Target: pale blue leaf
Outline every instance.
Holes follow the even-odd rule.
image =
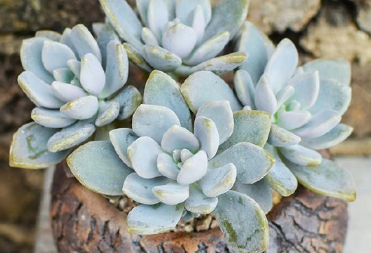
[[[67,46],[61,43],[53,41],[45,41],[44,44],[42,51],[42,61],[45,68],[46,69],[51,73],[55,70],[60,68],[64,68],[68,67],[67,62],[72,59],[76,59],[76,57],[73,51]]]
[[[180,1],[177,1],[176,4],[175,13],[176,11],[176,17],[180,19],[181,22],[190,25],[192,20],[191,17],[193,17],[193,15],[197,7],[197,6],[201,6],[206,23],[206,25],[210,21],[212,14],[211,5],[209,0],[184,0]]]
[[[279,112],[277,119],[277,125],[287,130],[292,130],[300,127],[308,123],[311,119],[312,115],[307,111],[282,111],[284,112]]]
[[[53,76],[56,81],[58,81],[66,83],[70,83],[75,77],[74,73],[68,68],[61,68],[53,71]]]
[[[119,103],[120,105],[120,112],[118,118],[119,120],[123,120],[128,118],[132,116],[135,111],[140,105],[142,101],[142,96],[138,90],[138,89],[133,86],[129,85],[127,85],[124,89],[117,94],[111,101],[115,101]]]
[[[162,41],[162,46],[167,50],[173,53],[181,58],[187,58],[193,50],[196,45],[197,41],[197,35],[196,31],[192,28],[185,25],[181,23],[178,23],[171,26],[164,30]]]
[[[163,203],[169,205],[176,205],[184,202],[189,196],[189,186],[187,185],[182,185],[175,183],[171,182],[165,185],[153,187],[153,192],[156,197]]]
[[[177,182],[182,185],[189,185],[196,182],[206,175],[206,171],[207,173],[208,159],[207,155],[204,150],[200,150],[199,152],[188,159],[184,162],[177,177]]]
[[[51,136],[55,134],[58,130],[57,129],[45,128],[33,122],[24,125],[13,135],[13,139],[11,144],[9,158],[9,163],[11,167],[14,167],[30,169],[40,169],[55,165],[59,163],[68,155],[69,151],[65,151],[56,153],[52,153],[48,151],[47,146],[47,142]]]
[[[127,152],[128,147],[138,138],[132,129],[126,128],[122,128],[118,129],[115,129],[109,132],[109,138],[116,152],[120,158],[127,166],[132,167],[132,165]]]
[[[157,159],[157,167],[159,172],[164,176],[170,179],[175,180],[176,180],[179,173],[179,167],[175,163],[172,157],[165,153],[163,153],[159,155]]]
[[[168,21],[170,21],[169,16],[169,11],[166,2],[162,0],[149,0],[148,6],[147,17],[148,26],[154,34],[159,41],[161,40],[163,30]]]
[[[48,30],[40,30],[35,33],[35,37],[40,37],[50,39],[50,40],[59,42],[61,40],[61,36],[63,36],[59,33],[54,31]]]
[[[68,102],[72,100],[79,99],[79,98],[84,97],[88,95],[83,89],[72,84],[57,81],[53,82],[51,86],[52,90],[54,96],[65,102]]]
[[[133,46],[127,43],[124,43],[123,45],[127,53],[128,57],[130,61],[141,69],[148,72],[151,72],[152,69],[147,63],[140,52]]]
[[[97,118],[95,122],[95,124],[98,128],[99,127],[105,126],[113,122],[118,116],[120,111],[120,107],[119,103],[115,101],[111,102],[107,102],[101,101],[99,105],[99,109]]]
[[[50,85],[46,83],[37,76],[32,72],[28,71],[23,71],[18,77],[18,83],[21,88],[26,94],[29,99],[37,106],[53,109],[57,109],[64,103],[53,95],[52,89]]]
[[[175,150],[180,149],[178,150],[185,149],[186,149],[192,152],[196,152],[199,149],[200,145],[198,139],[188,130],[182,127],[175,125],[168,129],[164,134],[161,143],[162,148],[166,151],[166,152],[171,153]]]
[[[71,118],[81,120],[89,119],[96,115],[97,114],[99,105],[98,104],[98,99],[94,96],[85,96],[87,97],[82,97],[71,101],[67,103],[60,108],[60,111]]]
[[[322,155],[317,152],[313,150],[304,147],[300,145],[292,145],[294,146],[284,147],[280,148],[280,153],[288,160],[293,163],[303,166],[317,166],[321,164],[322,160]]]
[[[232,90],[225,81],[215,74],[211,72],[207,71],[201,71],[193,74],[186,79],[184,83],[181,87],[181,91],[190,109],[195,113],[197,113],[197,110],[204,104],[211,101],[220,100],[226,100],[230,102],[231,107],[233,111],[241,109],[241,105],[235,96]]]
[[[80,78],[81,68],[81,62],[76,60],[69,60],[67,63],[67,64],[72,72],[73,72],[76,77]]]
[[[276,97],[272,89],[272,85],[275,81],[273,78],[270,82],[269,76],[263,75],[256,86],[255,91],[255,99],[254,97],[256,109],[259,110],[268,112],[269,114],[273,116],[277,110],[277,102]]]
[[[119,196],[123,195],[122,191],[122,187],[126,177],[133,171],[125,165],[116,154],[112,145],[107,141],[93,141],[95,142],[90,142],[76,149],[67,159],[67,164],[78,181],[87,188],[98,193],[110,196]]]
[[[37,107],[32,110],[31,114],[31,118],[38,124],[48,128],[63,128],[73,124],[75,120],[68,117],[57,110],[52,110],[40,107]]]
[[[180,91],[180,88],[176,81],[166,74],[158,70],[154,70],[150,75],[146,83],[143,98],[145,104],[164,106],[170,109],[175,112],[180,121],[181,125],[189,130],[192,130],[192,123],[191,114],[189,109]]]
[[[82,87],[89,93],[96,96],[100,94],[105,86],[106,82],[106,76],[102,66],[100,62],[93,54],[89,53],[82,58],[81,63],[81,70],[80,79]]]
[[[239,70],[235,73],[234,80],[234,87],[237,95],[239,99],[244,106],[249,106],[253,108],[255,108],[255,102],[254,98],[255,94],[255,89],[254,84],[251,77],[247,71],[243,70]]]
[[[118,36],[110,24],[106,23],[107,24],[99,24],[102,26],[96,34],[97,36],[97,41],[102,57],[102,65],[106,67],[107,61],[107,45],[112,41],[120,42],[120,40]],[[94,30],[94,25],[98,25],[96,24],[97,23],[93,24],[93,28]]]
[[[195,185],[191,185],[189,190],[190,194],[189,198],[185,201],[185,208],[190,212],[200,214],[210,214],[216,207],[218,203],[218,198],[216,197],[206,197],[203,193],[199,188],[199,187]]]
[[[76,55],[78,55],[74,45],[71,39],[71,34],[72,30],[69,28],[65,28],[67,29],[64,29],[62,36],[59,42],[64,44],[66,45],[74,51]]]
[[[97,42],[93,36],[90,32],[84,25],[80,24],[73,27],[70,34],[72,43],[73,43],[74,47],[77,52],[80,59],[84,57],[86,54],[90,53],[94,55],[101,63],[101,59],[102,61],[100,50]]]
[[[229,191],[233,186],[236,180],[237,172],[236,166],[232,163],[228,163],[218,168],[209,169],[206,175],[200,180],[199,185],[201,188],[203,193],[208,197],[216,197]]]
[[[176,69],[181,65],[182,61],[180,57],[176,55],[165,49],[158,46],[151,46],[145,45],[142,49],[143,58],[154,68],[159,70],[166,71],[171,71]]]
[[[145,45],[154,46],[159,46],[159,43],[156,37],[150,29],[146,27],[143,27],[142,30],[141,37]]]
[[[214,157],[218,150],[219,144],[219,138],[220,140],[219,133],[217,127],[214,122],[210,119],[202,116],[196,117],[194,129],[194,134],[199,141],[201,147],[199,148],[203,150],[206,152],[208,159],[210,159]]]
[[[284,129],[273,124],[272,123],[271,130],[269,136],[268,142],[272,145],[276,147],[284,147],[293,145],[297,144],[301,141],[300,137]]]

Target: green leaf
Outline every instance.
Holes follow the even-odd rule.
[[[355,186],[351,175],[349,172],[332,161],[324,159],[320,165],[313,167],[309,167],[301,166],[290,163],[287,164],[288,166],[297,178],[300,184],[301,184],[312,191],[316,193],[331,197],[338,198],[348,201],[353,201],[356,199],[356,195]]]
[[[207,71],[201,71],[193,74],[186,79],[184,83],[181,87],[181,91],[190,109],[195,113],[197,113],[197,110],[203,105],[208,102],[218,100],[226,100],[230,102],[231,107],[233,111],[241,109],[241,106],[238,100],[235,96],[232,90],[225,81],[215,74],[211,72]]]
[[[133,171],[123,163],[116,153],[111,143],[107,141],[93,141],[82,146],[75,150],[67,159],[67,163],[71,170],[71,171],[79,182],[87,188],[93,191],[104,195],[113,196],[119,196],[123,195],[122,188],[126,177],[133,172]]]
[[[219,154],[209,161],[209,168],[215,168],[220,167],[229,163],[233,163],[237,169],[237,181],[247,184],[251,184],[256,182],[262,179],[271,169],[275,161],[272,155],[267,151],[260,147],[250,143],[244,142],[235,145],[223,152],[224,153]]]
[[[225,150],[238,143],[243,142],[249,142],[258,146],[263,147],[265,144],[267,142],[271,127],[271,117],[268,113],[263,111],[242,110],[234,112],[234,130],[232,136],[224,143],[220,146],[220,150]]]
[[[56,153],[52,153],[48,151],[47,144],[49,138],[55,134],[59,130],[57,129],[45,128],[33,122],[24,125],[14,134],[12,142],[10,149],[9,162],[11,167],[14,167],[30,169],[39,169],[44,168],[55,165],[59,163],[67,156],[69,151],[65,151]]]
[[[216,6],[212,10],[212,17],[209,24],[205,30],[204,41],[205,41],[211,38],[215,35],[225,31],[228,31],[230,34],[230,38],[233,38],[238,32],[241,26],[246,19],[247,14],[250,1],[248,0],[223,0]]]
[[[146,104],[164,106],[170,109],[175,112],[178,117],[180,121],[182,126],[191,131],[192,129],[192,121],[190,111],[180,91],[179,85],[168,75],[163,72],[156,70],[154,70],[150,75],[146,83],[143,98],[144,103]]]
[[[162,204],[158,204],[151,206],[145,205],[141,205],[134,207],[132,211],[128,214],[127,220],[128,232],[133,234],[144,235],[157,234],[169,231],[175,227],[179,221],[183,213],[184,205],[180,204],[173,206]]]
[[[218,205],[214,212],[214,213],[222,231],[228,242],[239,252],[244,252],[248,253],[255,252],[262,252],[267,250],[269,241],[269,231],[268,222],[264,212],[255,201],[246,195],[234,191],[230,191],[227,193],[220,196]]]

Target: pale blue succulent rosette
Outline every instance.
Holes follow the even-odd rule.
[[[238,33],[247,16],[249,0],[221,0],[213,9],[209,0],[136,0],[138,16],[125,0],[100,0],[101,5],[107,17],[109,25],[113,27],[122,40],[126,41],[124,45],[128,53],[129,59],[139,67],[149,72],[153,69],[170,72],[186,76],[197,71],[208,70],[220,74],[230,71],[241,65],[247,57],[244,53],[238,52],[223,55],[224,48]]]
[[[264,178],[273,167],[274,157],[263,148],[268,138],[271,123],[269,114],[262,111],[244,111],[228,85],[218,76],[212,72],[197,72],[188,78],[180,89],[176,81],[162,71],[153,71],[146,84],[143,99],[144,103],[138,107],[132,118],[132,128],[115,129],[110,132],[110,141],[100,141],[90,142],[78,148],[66,160],[73,174],[86,187],[100,194],[111,196],[120,196],[124,194],[140,204],[128,213],[127,224],[129,232],[142,235],[162,233],[173,229],[181,219],[188,220],[203,214],[214,213],[223,232],[230,244],[242,252],[260,252],[266,250],[268,243],[268,224],[265,214],[272,206],[271,199],[259,199],[259,193],[268,191],[267,196],[271,193],[270,187]],[[189,109],[194,113],[194,118]]]
[[[282,195],[287,196],[293,193],[297,186],[297,181],[314,192],[351,201],[355,199],[354,183],[351,176],[348,172],[331,161],[323,158],[316,150],[326,149],[338,144],[347,138],[352,132],[352,127],[340,123],[342,116],[346,111],[351,101],[351,90],[350,85],[351,73],[349,63],[343,60],[321,59],[298,66],[298,52],[294,44],[289,39],[284,39],[275,47],[264,34],[257,29],[253,24],[246,22],[239,40],[238,49],[249,54],[249,58],[239,69],[235,74],[234,87],[240,101],[247,110],[262,110],[271,114],[272,126],[266,148],[275,156],[276,162],[273,168],[267,176],[267,180],[272,188]]]
[[[71,29],[67,28],[62,34],[50,31],[37,32],[35,37],[23,41],[20,54],[23,67],[25,71],[19,75],[18,80],[19,85],[29,98],[37,107],[33,109],[31,117],[34,121],[23,126],[14,135],[10,153],[10,163],[12,167],[30,168],[34,169],[47,167],[59,163],[67,156],[71,149],[88,140],[95,133],[97,129],[106,127],[117,119],[125,119],[130,117],[141,102],[141,95],[135,87],[126,85],[129,69],[128,58],[124,48],[113,31],[109,31],[106,27],[96,27],[96,31],[100,33],[98,42],[84,25],[77,25]]]

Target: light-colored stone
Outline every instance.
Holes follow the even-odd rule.
[[[354,61],[360,62],[361,66],[371,61],[371,50],[366,50],[371,48],[371,39],[368,34],[358,29],[356,25],[351,20],[350,14],[344,5],[337,5],[333,6],[331,5],[323,8],[317,22],[311,23],[305,36],[300,39],[301,46],[306,50],[312,53],[315,57],[334,58],[343,58],[353,62]]]
[[[319,11],[321,2],[320,0],[263,0],[265,1],[257,0],[251,0],[248,19],[258,26],[263,31],[267,33],[277,32],[281,33],[289,29],[296,32],[301,31],[316,14]]]
[[[371,1],[367,0],[350,0],[355,4],[357,11],[357,15],[356,19],[357,23],[361,29],[369,33],[371,33]]]

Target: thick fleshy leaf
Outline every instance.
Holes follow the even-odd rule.
[[[82,121],[80,121],[73,125],[63,129],[55,134],[49,139],[48,144],[48,150],[51,152],[57,152],[69,149],[78,145],[86,141],[92,136],[95,131],[95,125]]]
[[[179,173],[179,167],[175,163],[172,157],[165,153],[163,153],[159,155],[157,159],[157,167],[159,172],[164,176],[170,179],[175,180],[176,180]]]
[[[72,28],[71,33],[71,40],[73,44],[75,49],[77,52],[80,59],[84,57],[84,56],[89,53],[93,54],[101,63],[102,58],[98,44],[93,36],[90,32],[84,25],[80,24]]]
[[[53,77],[54,77],[56,81],[67,83],[70,83],[75,77],[74,73],[68,68],[61,68],[53,71]]]
[[[218,198],[216,197],[206,197],[200,189],[196,185],[192,185],[189,190],[190,194],[189,198],[185,201],[185,208],[189,211],[193,213],[202,214],[208,214],[212,212],[216,207],[218,203]]]
[[[168,10],[166,2],[162,0],[149,0],[148,7],[147,18],[148,26],[154,34],[158,40],[161,40],[163,30],[166,24],[170,21],[169,16],[169,10]]]
[[[129,43],[133,44],[135,47],[139,48],[143,45],[140,40],[142,26],[140,22],[135,13],[126,1],[118,0],[100,0],[100,3],[104,11],[110,22],[120,37]]]
[[[206,175],[200,180],[199,185],[201,188],[203,193],[208,197],[216,197],[229,191],[233,186],[236,180],[237,170],[234,164],[230,163],[218,168],[209,169]]]
[[[82,120],[92,118],[97,113],[98,109],[98,99],[94,96],[85,96],[87,97],[82,97],[71,101],[61,107],[60,110],[62,113],[70,117],[70,118]]]
[[[206,173],[207,172],[208,160],[207,153],[206,155],[205,151],[202,150],[190,158],[185,161],[181,167],[181,169],[177,177],[177,182],[182,185],[189,185],[196,182],[202,178]]]
[[[12,144],[10,148],[9,163],[11,167],[14,167],[30,169],[40,169],[55,165],[59,163],[68,155],[68,151],[60,152],[56,153],[52,153],[47,150],[47,142],[51,136],[55,134],[59,130],[43,127],[33,122],[23,125],[13,136]]]
[[[176,10],[175,8],[176,13],[176,17],[180,19],[181,22],[190,25],[194,11],[196,10],[197,6],[201,6],[205,20],[206,24],[210,21],[212,14],[211,5],[209,0],[185,0],[181,1],[176,2]]]
[[[305,64],[303,67],[304,71],[307,72],[318,71],[320,76],[321,81],[326,80],[333,80],[339,83],[349,86],[351,79],[351,67],[349,62],[345,60],[337,59],[320,59]]]
[[[196,32],[197,36],[197,44],[201,43],[202,42],[205,31],[206,26],[206,22],[203,10],[201,5],[198,5],[195,9],[193,14],[192,27]],[[204,0],[204,2],[209,2],[208,0]]]
[[[199,148],[200,144],[196,137],[188,130],[182,127],[175,125],[168,129],[163,136],[161,143],[162,148],[169,153],[173,152],[174,150],[181,149],[186,149],[192,152],[196,152]]]
[[[56,109],[63,105],[63,102],[56,98],[53,94],[51,86],[39,78],[32,72],[28,71],[23,71],[18,77],[18,83],[21,88],[26,94],[31,101],[37,106],[39,106],[52,109]]]
[[[139,203],[147,205],[152,205],[156,204],[160,202],[158,198],[153,194],[152,189],[157,186],[163,185],[167,183],[168,179],[161,177],[156,178],[152,179],[146,179],[139,177],[136,173],[132,173],[126,177],[125,181],[123,185],[123,193],[130,198]]]
[[[246,195],[233,191],[229,191],[229,192],[219,197],[219,202],[217,207],[214,212],[219,225],[228,243],[234,247],[238,252],[263,252],[268,248],[269,238],[269,232],[268,221],[264,212],[254,200]]]
[[[300,183],[301,184],[309,189],[314,192],[320,194],[327,196],[338,198],[348,201],[354,201],[356,197],[355,185],[349,172],[332,161],[323,158],[321,165],[312,167],[304,167],[293,164],[288,165],[291,170],[295,175]]]
[[[142,101],[142,96],[138,90],[138,89],[133,86],[129,85],[128,85],[114,97],[111,101],[115,101],[119,103],[120,105],[120,112],[118,118],[118,119],[123,120],[128,118],[132,116],[136,109],[138,108]]]
[[[162,40],[162,44],[165,49],[175,54],[181,58],[187,58],[193,50],[197,42],[197,36],[196,31],[192,28],[185,25],[181,23],[177,23],[172,26],[168,27],[164,32]]]
[[[301,141],[301,145],[302,145],[309,148],[317,150],[330,148],[340,143],[350,136],[353,130],[353,128],[347,125],[343,124],[338,124],[338,125],[326,134],[316,138],[309,139],[305,139]]]
[[[200,143],[201,149],[205,151],[208,157],[208,159],[210,159],[214,157],[218,150],[219,144],[219,139],[220,139],[217,127],[214,122],[210,119],[202,116],[198,116],[195,121],[194,134],[199,141]]]
[[[51,86],[54,96],[58,98],[63,101],[68,102],[72,100],[78,99],[82,97],[84,97],[88,95],[83,89],[72,84],[57,81],[53,82]]]
[[[95,123],[96,126],[99,127],[105,126],[111,123],[118,117],[120,110],[120,104],[116,101],[110,102],[106,102],[108,103],[101,101],[103,102],[100,102],[98,115],[96,120]]]
[[[128,148],[127,151],[129,159],[132,163],[132,167],[140,177],[147,179],[155,178],[156,177],[161,176],[157,168],[157,159],[159,154],[163,153],[161,148],[154,140],[149,137],[145,136],[146,137],[141,137],[133,142]]]
[[[218,34],[211,38],[207,41],[200,45],[190,56],[185,62],[188,65],[195,65],[199,64],[216,56],[222,51],[229,41],[230,38],[228,30],[223,32],[219,34]]]
[[[224,142],[232,135],[234,127],[233,111],[231,109],[229,101],[224,100],[222,101],[211,101],[206,103],[200,107],[197,113],[196,117],[205,117],[212,120],[215,124],[217,128],[219,135],[219,145]]]
[[[156,197],[163,203],[169,205],[176,205],[185,201],[189,196],[189,186],[187,185],[182,185],[175,183],[171,182],[165,185],[153,187],[153,192]]]
[[[268,61],[268,54],[267,49],[264,42],[263,34],[253,24],[249,22],[245,22],[242,29],[242,32],[237,49],[237,51],[244,52],[248,55],[248,59],[241,65],[240,69],[247,71],[249,73],[254,84],[257,84],[261,76],[263,75],[265,67]]]
[[[277,119],[277,125],[287,130],[292,130],[300,127],[308,123],[310,120],[312,116],[311,115],[308,111],[282,111],[284,112],[279,112]]]
[[[160,204],[152,206],[146,205],[141,205],[134,207],[132,211],[128,214],[127,220],[128,232],[134,234],[145,235],[163,233],[175,228],[175,227],[180,220],[184,209],[184,205],[180,204],[175,206],[171,206],[163,204]]]
[[[270,115],[266,112],[260,111],[248,111],[244,110],[242,111],[238,111],[234,113],[234,130],[232,135],[226,142],[221,145],[220,150],[225,150],[234,145],[241,142],[248,142],[254,144],[258,146],[263,147],[267,141],[270,132],[271,124],[271,119]]]
[[[119,129],[115,129],[109,132],[109,137],[112,144],[116,152],[120,158],[127,166],[132,167],[132,165],[127,152],[128,147],[138,138],[137,136],[132,129],[126,128],[123,128]]]
[[[284,147],[293,145],[298,144],[301,140],[301,138],[290,132],[284,129],[272,124],[271,129],[269,136],[268,142],[272,145],[276,147]]]
[[[112,145],[107,141],[93,141],[95,142],[90,142],[76,149],[67,159],[67,163],[71,171],[79,182],[86,187],[91,190],[98,193],[110,196],[122,196],[122,187],[126,177],[133,171],[125,165],[116,154]]]
[[[106,76],[102,66],[98,59],[93,55],[93,54],[89,53],[82,58],[81,63],[81,71],[80,78],[81,84],[85,90],[91,94],[95,95],[99,95],[105,86],[106,82]]]
[[[52,110],[40,107],[37,107],[32,110],[31,114],[31,118],[37,123],[45,127],[52,128],[63,128],[73,124],[75,120],[70,118],[56,110]]]
[[[272,80],[271,87],[276,94],[290,79],[294,74],[296,70],[298,63],[298,53],[296,48],[294,44],[288,39],[283,39],[277,46],[275,51],[269,60],[265,69],[264,74],[267,75],[268,79]]]
[[[322,161],[322,156],[317,152],[299,145],[292,145],[294,146],[284,147],[280,148],[280,151],[284,157],[293,163],[303,166],[318,166]]]
[[[97,41],[102,57],[102,65],[106,67],[107,59],[107,45],[112,41],[120,42],[120,40],[118,36],[112,27],[109,23],[94,23],[93,25],[93,29],[97,37]]]
[[[238,67],[245,61],[247,57],[245,53],[237,52],[236,52],[210,59],[193,67],[185,66],[184,65],[175,71],[179,74],[185,76],[186,76],[198,71],[209,71],[213,72],[218,75],[221,75],[228,72],[233,70]]]
[[[74,74],[76,77],[80,78],[81,68],[81,62],[77,60],[72,60],[74,59],[67,61],[67,64],[69,68]]]
[[[290,100],[295,100],[301,103],[301,110],[306,110],[313,106],[318,98],[320,86],[320,81],[318,71],[311,73],[311,72],[298,75],[294,77],[289,81],[288,85],[293,87],[295,91],[294,92],[293,96],[291,96]]]
[[[333,129],[341,120],[341,117],[338,112],[335,111],[330,109],[325,109],[320,112],[312,117],[310,121],[302,127],[294,130],[293,133],[303,138],[316,138],[321,136],[327,133]]]
[[[325,109],[331,109],[337,111],[341,115],[345,113],[348,108],[350,104],[351,98],[351,89],[350,87],[336,82],[331,80],[325,80],[320,82],[321,84],[318,98],[316,102],[310,110],[311,113],[314,114],[319,112]]]
[[[255,94],[255,89],[254,84],[251,77],[247,71],[243,70],[239,70],[235,73],[234,80],[234,87],[236,91],[238,97],[241,102],[244,106],[249,106],[253,108],[255,108],[255,102],[254,98]]]
[[[260,78],[260,79],[255,89],[255,99],[254,97],[256,109],[259,110],[268,112],[270,115],[274,115],[277,110],[277,102],[276,97],[273,91],[271,86],[274,81],[274,79],[271,80],[273,81],[268,81],[270,80],[268,76],[264,75]]]
[[[50,84],[54,80],[52,75],[45,68],[42,62],[42,51],[45,41],[49,40],[45,38],[38,37],[34,38],[27,39],[22,41],[20,52],[20,56],[23,68],[25,71],[29,71],[33,73],[45,82]]]
[[[108,97],[123,87],[126,83],[128,78],[129,68],[129,64],[127,54],[122,44],[116,41],[111,41],[107,46],[107,61],[105,74],[106,76],[106,83],[102,91],[99,96],[100,98],[104,98]]]
[[[273,189],[281,195],[286,197],[291,195],[296,191],[298,184],[296,177],[293,174],[282,161],[278,153],[276,148],[266,144],[266,149],[273,155],[275,159],[275,163],[270,171],[265,178],[269,184],[272,189]]]
[[[224,153],[219,154],[209,161],[209,167],[214,168],[221,167],[232,162],[237,169],[237,181],[243,183],[248,184],[252,184],[262,179],[271,169],[275,161],[272,155],[267,151],[260,147],[250,143],[244,142],[235,145],[223,152]]]
[[[45,41],[44,44],[42,51],[42,61],[45,68],[51,73],[56,69],[68,67],[67,65],[67,61],[71,59],[76,59],[74,52],[67,46],[61,43],[53,41]]]
[[[271,210],[273,206],[272,191],[272,190],[266,179],[263,179],[251,185],[246,184],[236,183],[236,184],[233,189],[238,192],[245,194],[255,200],[259,205],[264,212],[267,213]]]
[[[246,19],[248,8],[250,1],[248,0],[223,0],[216,6],[212,10],[212,16],[209,24],[206,29],[204,37],[204,41],[208,40],[216,34],[218,34],[221,32],[228,31],[230,34],[230,38],[233,38],[238,32],[241,26]],[[226,10],[228,10],[228,15],[226,15]]]
[[[180,154],[181,162],[183,163],[187,162],[185,161],[187,160],[193,156],[193,153],[186,149],[182,149]]]
[[[184,83],[181,87],[181,91],[188,105],[195,114],[199,108],[204,104],[210,101],[221,100],[226,100],[230,102],[231,107],[233,111],[241,109],[241,105],[235,96],[232,90],[225,81],[215,74],[211,72],[207,71],[201,71],[193,74],[186,79]]]
[[[35,33],[35,37],[40,37],[49,39],[53,41],[60,41],[62,35],[59,33],[54,31],[46,30],[40,30]]]
[[[127,53],[129,60],[137,66],[142,69],[148,72],[150,72],[152,69],[147,63],[140,52],[133,46],[127,43],[124,43],[123,45]]]
[[[291,86],[286,86],[280,90],[277,94],[276,96],[277,102],[277,108],[281,108],[282,105],[291,98],[295,91],[295,89]]]
[[[158,143],[161,143],[163,136],[168,129],[175,125],[180,125],[180,121],[174,112],[166,107],[154,105],[141,104],[133,115],[132,128],[135,133],[139,136],[149,136]]]
[[[166,74],[158,70],[154,70],[150,75],[146,83],[143,98],[145,104],[164,106],[170,109],[175,112],[180,121],[181,125],[189,130],[192,130],[192,123],[191,114],[189,109],[180,91],[180,88],[176,81]]]
[[[59,42],[60,42],[66,45],[74,51],[76,55],[78,55],[74,45],[72,41],[71,36],[72,29],[68,28],[65,28],[63,32],[62,36]]]
[[[159,45],[158,41],[156,37],[150,29],[146,27],[143,27],[141,37],[145,45],[155,46],[159,46]]]
[[[169,51],[158,46],[151,46],[145,45],[142,49],[143,58],[154,68],[157,69],[164,71],[171,71],[176,69],[181,65],[182,61],[180,57],[174,54]]]

